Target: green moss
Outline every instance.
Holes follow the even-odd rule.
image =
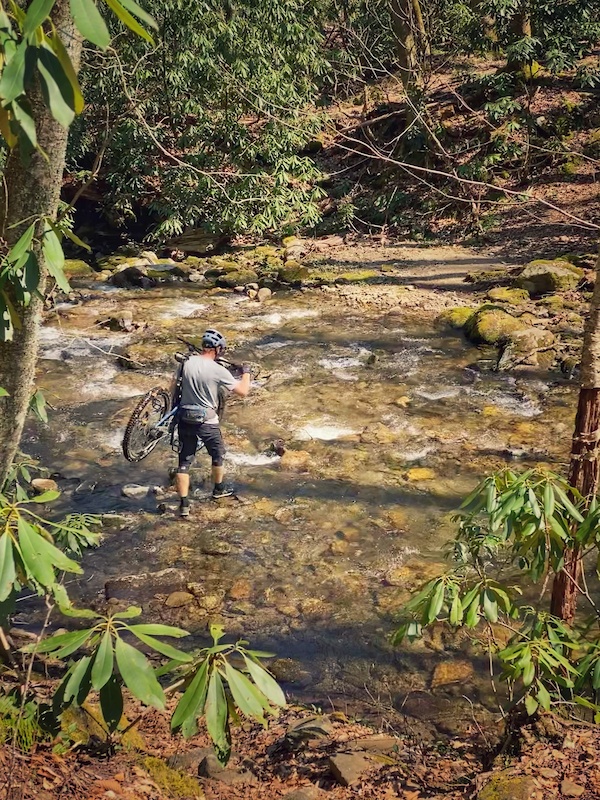
[[[337,283],[344,284],[359,283],[376,280],[381,280],[382,278],[381,273],[376,270],[363,269],[361,270],[356,270],[342,273],[336,276],[335,281]]]
[[[237,286],[244,286],[249,283],[253,283],[258,281],[258,276],[255,271],[248,269],[241,269],[239,268],[234,271],[229,271],[217,278],[216,282],[218,286],[225,288],[233,288]]]
[[[299,285],[309,277],[309,270],[298,262],[293,260],[288,260],[278,272],[278,277],[281,282],[293,285]]]
[[[529,294],[525,289],[502,287],[498,287],[490,290],[487,294],[488,299],[494,302],[503,302],[516,305],[527,301],[530,299]]]
[[[475,343],[497,344],[503,339],[509,337],[512,333],[525,329],[526,325],[511,315],[502,307],[486,304],[479,309],[468,319],[464,329],[469,339]]]
[[[200,799],[205,797],[204,793],[201,788],[197,780],[184,772],[170,767],[161,759],[149,756],[142,760],[142,766],[148,773],[154,782],[169,796],[175,798],[189,798]]]
[[[565,260],[560,259],[550,260],[539,259],[531,262],[525,267],[515,281],[516,286],[526,290],[532,295],[539,295],[572,289],[576,287],[584,272],[581,268],[577,267]]]
[[[90,276],[94,273],[92,269],[85,261],[76,259],[65,259],[64,270],[65,274],[68,278],[75,277],[85,277]]]
[[[94,739],[102,741],[107,741],[107,732],[100,709],[97,705],[86,702],[82,708],[71,706],[62,713],[60,718],[62,731],[67,734],[71,741],[78,744],[87,745]],[[144,750],[146,745],[142,735],[133,727],[122,738],[122,743],[128,750]],[[130,722],[124,714],[119,723],[118,729],[123,730],[129,726]]]
[[[561,310],[565,308],[565,301],[563,297],[559,295],[551,295],[546,297],[539,301],[539,304],[544,306],[548,308],[552,311],[557,311]]]
[[[493,270],[468,273],[465,278],[465,282],[477,284],[491,284],[499,286],[508,284],[511,278],[507,270],[502,269],[500,270]]]
[[[120,267],[124,265],[131,265],[136,264],[140,261],[139,257],[130,257],[119,255],[111,255],[98,259],[98,269],[103,270],[115,271]]]
[[[484,788],[477,795],[478,800],[529,800],[536,788],[533,778],[530,776],[512,776],[501,772],[497,775],[493,776]]]
[[[474,309],[470,307],[454,307],[456,308],[447,309],[438,316],[437,321],[454,329],[460,329],[464,328],[468,321],[474,313]]]
[[[280,249],[274,246],[263,245],[257,247],[252,251],[250,251],[246,254],[248,258],[253,259],[259,260],[263,260],[272,257],[277,257],[281,253]]]

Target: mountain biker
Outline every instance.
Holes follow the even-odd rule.
[[[174,379],[172,386],[173,393],[179,383],[178,431],[180,446],[178,467],[175,480],[175,486],[180,499],[180,517],[189,517],[190,505],[188,496],[190,480],[188,473],[201,440],[212,460],[213,499],[220,499],[234,495],[233,488],[225,485],[223,461],[225,450],[217,413],[220,389],[224,388],[241,397],[246,397],[250,390],[251,371],[247,365],[242,366],[242,379],[236,380],[225,367],[215,362],[226,350],[226,340],[216,329],[207,329],[202,336],[202,350],[186,359]]]

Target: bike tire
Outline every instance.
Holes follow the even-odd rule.
[[[227,398],[227,391],[224,389],[220,389],[218,393],[217,415],[221,424],[224,421]]]
[[[139,462],[150,454],[164,437],[157,438],[151,438],[149,432],[158,421],[168,413],[171,403],[170,395],[166,390],[160,387],[155,387],[145,394],[140,400],[134,409],[128,422],[124,434],[122,444],[123,453],[126,459],[131,462]]]

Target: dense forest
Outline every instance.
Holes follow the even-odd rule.
[[[0,223],[0,800],[76,798],[367,798],[507,800],[522,797],[599,797],[600,721],[600,279],[596,250],[600,218],[596,178],[600,155],[600,3],[595,0],[201,0],[12,0],[0,4],[0,141],[3,184]],[[212,493],[202,446],[182,490],[183,417],[176,391],[188,361],[209,351],[239,391],[213,405],[227,442],[226,462],[212,460]],[[234,476],[237,488],[224,489],[222,469]]]

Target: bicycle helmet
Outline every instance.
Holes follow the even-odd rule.
[[[226,340],[216,329],[207,329],[202,336],[202,346],[207,349],[215,349],[218,355],[222,354],[226,348]]]

